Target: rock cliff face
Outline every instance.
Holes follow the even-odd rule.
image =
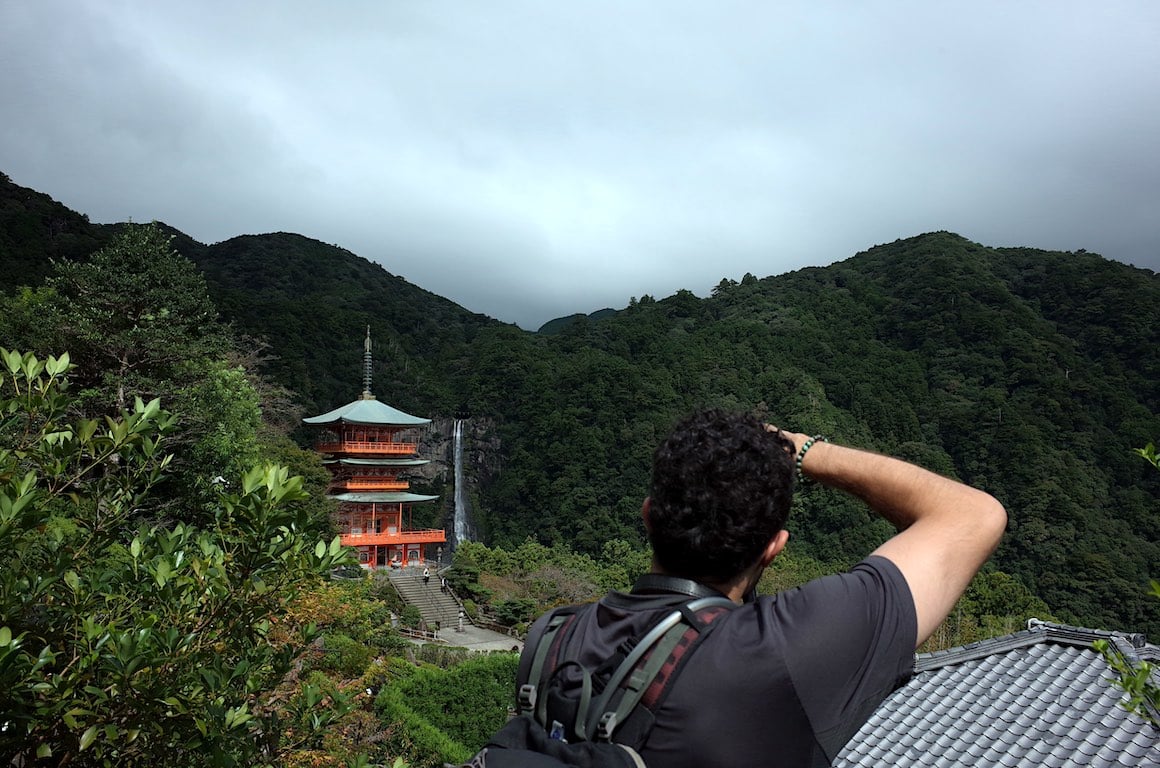
[[[420,455],[431,462],[418,469],[412,479],[412,484],[426,483],[430,487],[442,486],[441,498],[443,527],[451,533],[454,513],[454,430],[456,419],[449,417],[434,417],[431,424],[420,439]],[[499,470],[501,445],[491,420],[480,418],[463,419],[462,470],[468,498],[473,501],[478,498],[478,489],[488,484]]]
[[[463,449],[464,471],[471,489],[485,483],[498,471],[500,444],[490,419],[470,418],[464,420]],[[454,427],[456,419],[448,417],[434,417],[431,424],[420,438],[420,456],[430,460],[430,464],[418,469],[416,475],[427,481],[453,482],[454,462]]]

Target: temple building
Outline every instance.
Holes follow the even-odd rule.
[[[440,559],[447,535],[443,529],[415,530],[411,522],[412,504],[434,501],[439,497],[410,493],[408,479],[399,475],[429,462],[418,456],[420,429],[431,423],[429,419],[413,416],[377,400],[371,392],[371,342],[368,328],[364,349],[364,389],[359,399],[321,415],[303,419],[305,424],[317,429],[316,450],[320,452],[332,474],[329,496],[339,502],[337,525],[342,544],[356,549],[360,564],[367,568],[416,565]]]

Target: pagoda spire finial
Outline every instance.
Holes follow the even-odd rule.
[[[371,390],[372,376],[372,347],[370,333],[370,327],[368,324],[364,347],[364,374],[363,378],[364,388],[361,397],[363,399],[376,399]]]

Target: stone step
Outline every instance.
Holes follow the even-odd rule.
[[[460,606],[450,591],[445,592],[440,589],[438,576],[433,574],[428,582],[424,583],[421,572],[413,568],[388,572],[389,579],[406,603],[417,608],[424,621],[430,626],[434,627],[437,621],[442,628],[452,628],[458,625]],[[469,621],[465,616],[464,623],[469,625]]]

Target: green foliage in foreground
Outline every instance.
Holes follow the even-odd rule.
[[[1160,469],[1160,454],[1157,453],[1157,449],[1153,443],[1149,443],[1145,448],[1136,449],[1135,452],[1158,469]]]
[[[1095,642],[1095,647],[1103,656],[1116,675],[1114,683],[1127,694],[1127,700],[1122,703],[1124,708],[1137,714],[1160,728],[1160,687],[1153,681],[1154,665],[1145,661],[1135,664],[1118,652],[1112,644],[1104,640]],[[1160,470],[1160,458],[1153,442],[1142,448],[1134,451]],[[1150,583],[1150,595],[1160,599],[1160,582],[1153,579]]]
[[[156,401],[137,401],[117,418],[73,419],[67,388],[68,355],[45,359],[0,349],[0,546],[7,555],[0,563],[0,764],[24,764],[38,758],[69,766],[249,766],[272,762],[281,748],[282,724],[266,700],[311,636],[275,638],[273,624],[302,587],[346,559],[338,541],[314,541],[303,533],[309,522],[301,508],[288,503],[301,496],[300,479],[273,465],[246,472],[236,492],[219,494],[211,526],[141,526],[139,512],[170,463],[164,445],[175,423]],[[329,718],[324,707],[312,725],[320,728]]]
[[[513,688],[519,656],[511,653],[496,653],[471,657],[448,669],[425,666],[410,667],[381,692],[375,703],[390,741],[392,754],[402,755],[416,766],[441,766],[444,762],[459,763],[470,758],[508,718],[508,706],[513,700]]]
[[[1112,644],[1105,640],[1100,640],[1095,643],[1096,648],[1102,655],[1117,677],[1112,680],[1114,684],[1125,692],[1128,698],[1120,703],[1125,708],[1160,727],[1160,687],[1154,682],[1153,677],[1156,666],[1144,660],[1136,663],[1124,657]],[[1150,593],[1153,597],[1160,598],[1160,582],[1152,581],[1150,587]]]

